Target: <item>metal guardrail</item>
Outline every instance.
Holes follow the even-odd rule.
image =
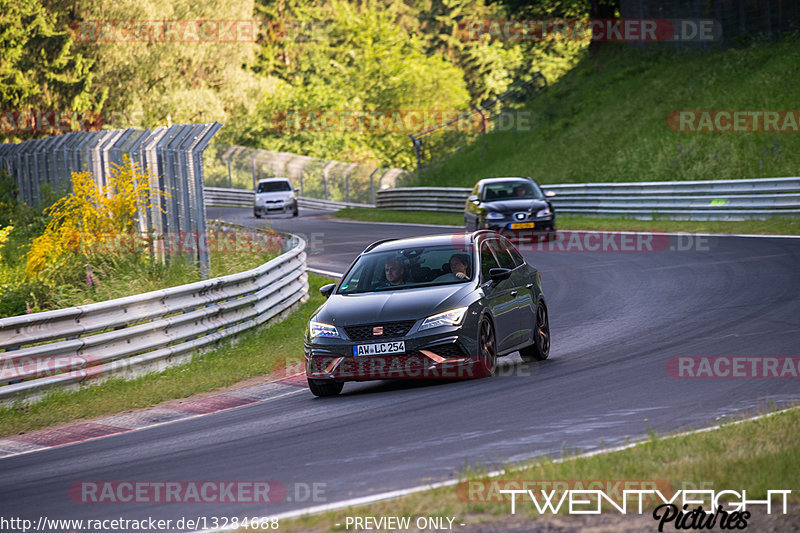
[[[208,207],[253,207],[254,199],[254,191],[245,189],[236,189],[212,187],[204,187],[204,195],[205,205]]]
[[[347,202],[327,201],[314,198],[302,197],[298,197],[298,205],[304,208],[324,210],[337,210],[349,207],[376,207],[372,204],[366,204]]]
[[[215,207],[253,207],[254,193],[252,190],[218,188],[214,187],[205,187],[204,192],[206,206]],[[320,199],[298,196],[297,198],[299,207],[311,209],[330,210],[336,210],[348,207],[374,207],[374,204],[365,204],[346,202],[328,201]]]
[[[399,210],[421,210],[455,212],[463,212],[465,203],[472,188],[417,187],[404,188],[388,189],[383,191],[379,191],[377,195],[376,207],[381,208]]]
[[[30,400],[54,388],[75,388],[89,380],[97,381],[112,376],[129,378],[188,361],[196,350],[210,347],[213,343],[286,314],[308,297],[305,240],[291,235],[285,253],[252,270],[143,294],[75,307],[0,319],[0,402],[9,403],[19,399]]]
[[[800,177],[754,179],[653,182],[542,185],[543,190],[557,193],[552,202],[557,212],[571,214],[602,215],[623,215],[646,219],[662,217],[700,220],[762,218],[772,216],[800,216]],[[471,188],[447,188],[419,187],[392,189],[378,192],[377,207],[400,210],[424,210],[462,212]]]

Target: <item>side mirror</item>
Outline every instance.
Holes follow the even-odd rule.
[[[556,193],[553,191],[546,191],[545,193],[545,197],[548,198],[552,198],[556,196]]]
[[[471,195],[468,197],[468,201],[476,204],[480,203],[479,197],[476,195]]]
[[[335,283],[330,283],[332,284],[327,284],[319,288],[320,292],[326,299],[329,298],[333,291],[336,285]]]
[[[299,192],[299,188],[296,187],[292,190],[296,193]]]
[[[493,282],[498,283],[504,280],[509,278],[512,270],[505,268],[492,268],[489,272],[490,277]]]

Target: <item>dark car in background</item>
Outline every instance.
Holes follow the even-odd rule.
[[[547,359],[550,348],[549,318],[538,271],[528,264],[508,239],[492,231],[479,231],[473,233],[431,236],[375,242],[362,252],[339,282],[320,288],[327,301],[315,311],[308,324],[304,343],[307,379],[311,392],[318,397],[338,394],[346,381],[413,378],[476,378],[494,375],[498,357],[518,351],[525,361]]]
[[[521,177],[499,177],[479,180],[471,192],[465,206],[465,226],[467,230],[488,229],[505,233],[523,230],[530,233],[540,233],[550,237],[556,230],[556,219],[554,210],[550,200],[555,194],[551,192],[545,193],[533,179]]]

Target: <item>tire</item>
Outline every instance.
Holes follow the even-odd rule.
[[[489,377],[495,374],[497,363],[497,357],[496,338],[493,325],[490,319],[485,315],[479,324],[478,333],[478,350],[476,368],[477,368],[476,377]]]
[[[547,309],[542,301],[537,307],[536,316],[536,322],[534,332],[534,343],[529,346],[524,348],[519,351],[521,357],[525,362],[542,361],[548,359],[550,348],[550,336],[549,319]]]
[[[299,213],[298,207],[299,206],[295,205],[294,210],[292,216],[294,217],[298,217]]]
[[[256,212],[254,212],[254,217],[257,218],[261,218],[261,215]]]
[[[330,380],[321,380],[307,379],[308,385],[311,392],[317,397],[334,396],[339,394],[343,388],[344,383]]]

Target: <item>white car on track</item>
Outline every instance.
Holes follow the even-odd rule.
[[[293,188],[289,179],[284,177],[260,179],[256,187],[254,202],[254,217],[259,218],[263,215],[274,213],[284,213],[291,212],[294,217],[298,216],[298,206],[295,194],[299,189]]]

